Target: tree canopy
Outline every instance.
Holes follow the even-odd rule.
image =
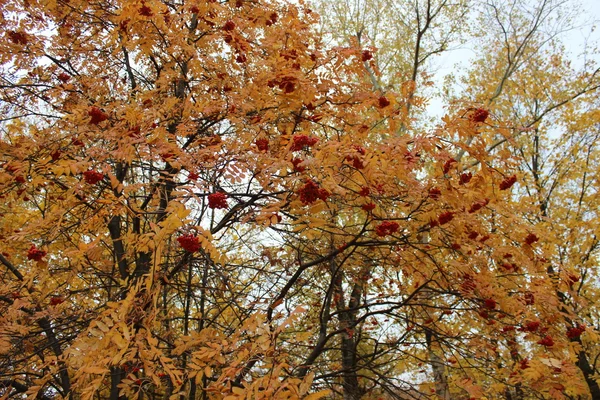
[[[17,0],[0,4],[0,199],[0,398],[81,399],[480,399],[595,399],[600,397],[598,349],[598,154],[600,76],[592,46],[583,64],[572,66],[559,35],[570,26],[573,1],[455,1],[437,0],[316,3],[272,1],[60,0]],[[450,77],[443,91],[448,112],[440,119],[427,117],[427,96],[433,94],[431,60],[468,39],[481,49],[471,69]]]

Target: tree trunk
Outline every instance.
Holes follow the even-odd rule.
[[[427,329],[425,333],[426,337],[426,342],[428,350],[429,362],[433,372],[436,393],[439,399],[448,400],[450,399],[449,394],[447,376],[443,359],[435,352],[435,347],[439,347],[432,331]]]

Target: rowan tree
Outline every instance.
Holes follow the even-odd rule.
[[[542,291],[553,284],[539,225],[516,210],[512,193],[520,183],[521,156],[489,151],[489,137],[512,139],[512,131],[501,124],[488,124],[489,110],[477,104],[448,114],[434,129],[411,130],[410,107],[419,108],[412,90],[382,91],[373,82],[361,43],[328,49],[316,33],[317,14],[302,3],[121,1],[98,3],[70,0],[53,3],[18,1],[1,5],[2,125],[0,145],[1,242],[0,392],[3,397],[90,398],[331,398],[478,397],[485,391],[498,396],[529,381],[545,387],[534,391],[555,396],[564,377],[573,380],[564,389],[576,394],[579,372],[566,350],[575,336],[563,333],[564,302],[559,291]],[[510,335],[537,352],[554,351],[555,357],[531,360],[529,370]],[[506,359],[520,362],[503,369]]]

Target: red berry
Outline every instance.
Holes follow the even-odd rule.
[[[234,22],[230,20],[228,21],[227,21],[223,27],[223,30],[228,31],[230,31],[234,30],[236,26]]]
[[[91,124],[97,125],[98,124],[108,119],[108,115],[103,112],[100,108],[94,106],[89,109],[88,114],[91,118],[89,122]]]
[[[268,151],[269,149],[269,140],[265,138],[260,138],[262,139],[257,139],[255,142],[255,144],[260,151]]]
[[[62,297],[58,296],[53,296],[55,297],[51,297],[50,301],[50,305],[53,306],[55,306],[61,304],[65,301]]]
[[[35,245],[32,245],[28,251],[27,256],[28,260],[41,261],[43,257],[47,254],[44,250],[37,249]]]
[[[538,241],[539,239],[535,234],[531,233],[525,238],[525,243],[529,245],[530,245]]]
[[[537,342],[539,344],[548,347],[552,347],[554,344],[553,338],[551,336],[547,335],[542,339]]]
[[[451,221],[454,217],[454,212],[447,211],[449,212],[445,212],[439,215],[438,220],[439,224],[442,225],[443,225]]]
[[[328,191],[322,188],[320,188],[318,184],[311,180],[308,180],[303,187],[300,188],[298,192],[301,202],[305,205],[312,204],[318,199],[324,201],[331,195]]]
[[[152,9],[144,4],[138,10],[139,15],[143,16],[150,17],[153,15]]]
[[[295,135],[293,138],[293,142],[290,151],[298,151],[302,150],[306,147],[310,147],[315,145],[318,141],[318,138],[313,137],[309,137],[305,135]]]
[[[443,169],[443,173],[446,174],[448,173],[450,169],[453,164],[457,163],[457,161],[455,159],[451,158],[444,163]]]
[[[571,288],[580,280],[580,277],[576,275],[570,274],[568,274],[567,278],[567,282]]]
[[[373,57],[372,53],[368,50],[363,50],[362,53],[361,58],[363,62],[365,62],[372,59]]]
[[[491,310],[495,309],[497,305],[496,301],[493,299],[489,298],[484,300],[484,307]]]
[[[378,107],[380,108],[384,108],[390,105],[390,101],[384,96],[381,96],[378,100]]]
[[[192,181],[196,181],[199,177],[199,175],[197,173],[193,172],[189,172],[188,175],[188,179]]]
[[[487,200],[486,198],[485,200],[474,203],[468,211],[469,213],[473,213],[486,206],[489,202],[488,198]]]
[[[435,188],[435,187],[429,190],[428,196],[433,199],[436,200],[441,196],[441,191],[439,188]]]
[[[64,83],[68,82],[70,80],[71,76],[63,72],[57,76],[58,80],[59,80]]]
[[[375,209],[376,207],[377,206],[373,203],[368,203],[363,205],[362,204],[361,208],[366,211],[369,212]]]
[[[359,192],[359,195],[365,197],[370,195],[370,188],[365,186],[364,188],[363,186]]]
[[[568,329],[567,332],[567,337],[570,339],[574,339],[579,337],[585,330],[586,329],[584,325],[578,325],[577,327],[573,327]]]
[[[198,251],[201,247],[198,237],[195,236],[191,234],[186,234],[188,235],[183,235],[177,238],[177,240],[182,248],[187,251],[191,253],[194,253]]]
[[[533,305],[535,302],[535,298],[533,293],[531,292],[526,292],[524,295],[524,300],[526,305]]]
[[[469,182],[472,178],[472,173],[468,172],[470,173],[462,173],[460,177],[459,183],[462,185],[463,185]]]
[[[221,192],[216,192],[218,193],[213,193],[208,195],[208,207],[214,209],[224,209],[228,208],[228,205],[226,199],[227,199],[227,195],[226,194]]]
[[[352,147],[352,149],[359,153],[361,155],[366,155],[366,149],[361,146],[353,144]]]
[[[93,185],[103,180],[104,179],[104,175],[102,173],[90,170],[88,170],[83,173],[84,180],[89,184]]]
[[[377,235],[383,237],[383,236],[392,235],[393,233],[397,232],[399,228],[399,224],[395,222],[391,221],[385,221],[376,227],[375,231]]]
[[[365,166],[363,162],[359,157],[355,156],[354,158],[353,156],[353,164],[352,164],[354,168],[359,169],[363,169]]]
[[[485,109],[481,108],[478,108],[473,110],[469,118],[470,118],[471,121],[478,123],[484,122],[488,117],[489,116],[489,112]]]
[[[8,31],[8,36],[11,41],[16,44],[22,45],[26,45],[28,42],[27,34],[23,33],[24,32]]]
[[[303,159],[299,158],[295,158],[292,160],[293,168],[294,166],[294,171],[301,172],[303,172],[306,168],[305,166],[301,165],[304,161]]]
[[[245,54],[239,54],[236,58],[236,62],[239,63],[245,63],[247,60],[247,58]],[[287,90],[286,93],[289,93]],[[293,91],[293,90],[294,89],[290,90]]]
[[[267,22],[267,26],[268,24],[269,26],[276,23],[278,20],[278,14],[275,12],[274,12],[270,14],[269,19]]]
[[[521,331],[530,332],[535,332],[539,329],[540,325],[540,322],[538,321],[529,321],[531,322],[527,322],[522,328],[520,328]]]
[[[504,179],[500,184],[500,186],[499,184],[500,190],[506,190],[513,186],[513,185],[517,180],[517,179],[516,175],[513,175]]]

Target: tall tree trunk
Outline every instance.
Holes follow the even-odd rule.
[[[333,259],[330,265],[330,269],[333,276],[334,292],[334,296],[338,299],[336,306],[338,312],[339,312],[340,328],[347,331],[342,334],[341,343],[341,355],[343,387],[343,400],[358,400],[362,398],[364,391],[360,386],[358,379],[357,351],[358,341],[357,335],[353,334],[357,324],[357,308],[363,293],[363,281],[357,280],[352,286],[352,291],[346,305],[343,288],[343,273],[337,269],[337,265]],[[364,267],[365,273],[361,273],[362,277],[370,267]]]
[[[450,398],[448,387],[448,381],[444,361],[438,354],[436,351],[439,346],[435,337],[435,335],[431,330],[427,329],[425,333],[428,352],[429,362],[433,372],[436,393],[439,399],[449,400]]]

